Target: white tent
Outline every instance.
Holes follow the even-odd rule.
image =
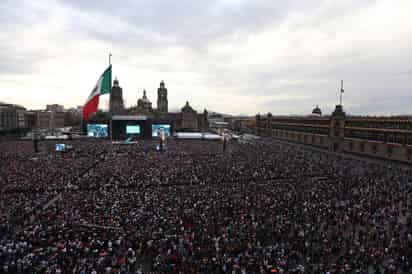
[[[177,139],[196,139],[217,140],[221,140],[222,138],[222,136],[216,134],[210,133],[192,132],[177,132],[175,135]]]

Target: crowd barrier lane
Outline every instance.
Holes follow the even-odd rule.
[[[44,205],[42,208],[42,210],[46,210],[46,209],[57,201],[60,200],[62,200],[62,195],[63,197],[62,193],[60,193],[58,194]]]

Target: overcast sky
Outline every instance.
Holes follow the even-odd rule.
[[[412,114],[412,0],[290,0],[286,1],[264,0],[152,0],[148,1],[130,0],[35,0],[0,0],[0,101],[21,104],[28,108],[44,108],[45,104],[58,103],[66,107],[82,105],[108,63],[108,53],[112,52],[113,76],[117,76],[123,89],[126,106],[134,105],[145,88],[155,107],[157,87],[163,79],[169,92],[169,109],[181,108],[187,100],[200,112],[205,108],[223,113],[242,114],[271,113],[276,114],[308,114],[317,103],[325,113],[330,113],[338,101],[340,80],[345,80],[344,107],[347,112],[353,114]]]

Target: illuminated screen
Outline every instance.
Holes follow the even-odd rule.
[[[108,137],[108,125],[106,124],[87,124],[87,135],[90,137],[103,138]]]
[[[56,144],[55,146],[55,150],[59,152],[65,151],[65,144]]]
[[[138,125],[127,125],[126,128],[126,134],[140,134],[140,126]]]
[[[152,127],[152,137],[159,137],[161,132],[163,131],[167,137],[170,137],[171,135],[171,126],[168,124],[153,124]]]

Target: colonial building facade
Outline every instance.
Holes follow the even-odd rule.
[[[148,97],[145,89],[143,92],[143,96],[137,100],[137,104],[129,108],[124,107],[122,88],[119,85],[119,81],[115,79],[110,97],[110,104],[109,112],[111,116],[116,115],[126,115],[137,116],[142,115],[153,121],[167,122],[173,125],[174,130],[185,131],[203,131],[208,129],[208,113],[205,109],[202,113],[199,113],[190,106],[189,101],[182,107],[180,112],[169,112],[168,103],[168,91],[163,80],[160,82],[160,86],[157,90],[157,109],[153,108],[152,103]]]
[[[315,116],[311,115],[302,117],[290,116],[256,115],[256,124],[253,128],[255,133],[260,136],[264,136],[286,141],[304,144],[326,149],[337,152],[342,152],[394,160],[405,162],[412,163],[412,118],[408,117],[361,117],[347,116],[343,109],[343,105],[337,105],[332,115],[324,116]]]

